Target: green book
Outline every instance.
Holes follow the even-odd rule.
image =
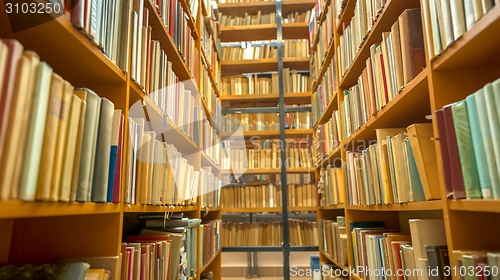
[[[489,124],[489,128],[491,132],[492,149],[486,154],[493,154],[494,157],[487,158],[490,172],[490,176],[494,175],[493,176],[495,180],[492,180],[492,191],[494,199],[500,198],[500,186],[499,167],[498,163],[500,162],[500,146],[495,143],[500,143],[500,123],[498,111],[500,107],[500,97],[494,95],[500,94],[500,86],[497,81],[494,88],[492,84],[488,84],[484,87],[485,95],[485,101],[487,114],[488,118],[487,123]],[[493,91],[495,87],[497,90]]]
[[[468,199],[481,198],[482,196],[477,166],[474,151],[466,104],[465,100],[458,101],[452,105],[452,109],[453,123],[455,128],[460,159],[466,195]]]
[[[481,123],[479,115],[480,114],[477,108],[477,98],[483,98],[482,96],[478,96],[482,89],[475,94],[470,95],[466,98],[466,102],[472,140],[479,178],[482,195],[483,198],[492,198],[492,189],[485,147],[485,141],[482,136],[481,129]],[[480,110],[485,112],[487,110]],[[485,102],[481,102],[482,105]]]
[[[426,201],[421,180],[418,171],[409,138],[407,136],[403,143],[403,149],[408,172],[409,172],[408,176],[409,180],[411,193],[410,192],[411,197],[411,201]]]

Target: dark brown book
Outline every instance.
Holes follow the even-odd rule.
[[[459,152],[455,129],[453,121],[452,110],[452,105],[450,104],[443,107],[446,130],[448,150],[449,152],[449,157],[451,176],[452,191],[454,199],[462,199],[466,198],[465,190]]]
[[[451,174],[451,169],[450,158],[449,154],[447,136],[446,131],[446,127],[444,113],[444,109],[440,109],[435,112],[435,117],[437,122],[438,128],[438,139],[440,147],[441,153],[441,157],[443,168],[444,173],[445,185],[447,193],[447,198],[449,199],[453,197],[453,188]]]
[[[426,67],[423,36],[421,16],[421,12],[419,8],[405,10],[399,17],[399,23],[401,47],[403,72],[403,79],[405,85],[412,80]]]

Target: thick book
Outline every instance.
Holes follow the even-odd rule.
[[[493,147],[494,161],[489,161],[489,164],[494,165],[496,164],[497,166],[496,170],[493,168],[494,176],[500,176],[500,170],[498,167],[500,164],[500,147],[498,144],[500,141],[500,99],[500,80],[496,80],[494,83],[488,84],[484,87],[485,100],[488,117],[488,121],[491,132],[492,142],[494,143]],[[494,182],[492,186],[493,196],[495,199],[500,198],[500,185],[496,184],[498,182]]]
[[[453,198],[453,189],[450,158],[449,152],[450,153],[448,144],[444,114],[444,109],[440,109],[435,111],[435,116],[436,120],[438,129],[438,138],[440,149],[440,153],[441,153],[440,157],[442,162],[446,192],[446,198],[448,199]]]
[[[455,128],[458,147],[462,169],[463,178],[466,195],[467,198],[471,199],[480,198],[482,197],[478,171],[475,157],[471,132],[468,116],[467,106],[465,100],[462,100],[452,105],[452,111],[453,121]]]
[[[50,86],[53,75],[52,68],[44,62],[40,62],[38,67],[34,89],[33,102],[31,108],[31,113],[29,121],[27,133],[26,132],[27,141],[24,149],[25,151],[19,189],[19,198],[23,200],[31,201],[35,200],[36,194],[37,183],[42,155],[43,136],[44,134],[49,100]]]
[[[459,148],[458,146],[456,130],[454,125],[452,113],[452,108],[453,104],[450,104],[443,107],[445,126],[447,137],[447,142],[449,154],[449,158],[453,193],[453,199],[461,199],[466,198],[465,188],[464,184],[462,167],[460,161]]]
[[[421,10],[418,8],[413,9],[409,9],[405,11],[400,15],[399,20],[401,43],[403,77],[405,85],[415,78],[426,66],[422,26]]]
[[[409,222],[411,236],[412,242],[414,246],[415,258],[426,258],[426,254],[425,245],[431,244],[438,245],[446,245],[446,238],[444,224],[444,220],[438,219],[410,219]]]
[[[121,110],[114,110],[112,121],[111,132],[111,141],[109,162],[107,187],[106,202],[113,202],[113,197],[115,188],[116,172],[121,173],[119,169],[120,163],[118,160],[119,144],[121,136],[122,116]]]
[[[112,129],[113,125],[114,104],[106,98],[101,98],[101,108],[99,121],[95,155],[94,170],[94,174],[92,184],[88,194],[90,196],[88,200],[95,202],[106,202],[107,198],[108,181],[109,175],[110,162]]]
[[[86,101],[86,107],[84,125],[82,135],[82,140],[79,161],[79,167],[76,192],[76,201],[83,202],[90,201],[89,196],[91,195],[94,169],[98,129],[100,116],[101,98],[94,92],[89,89],[76,89],[75,94]]]

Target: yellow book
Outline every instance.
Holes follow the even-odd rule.
[[[56,148],[59,122],[63,93],[63,86],[64,80],[57,74],[53,73],[52,77],[47,115],[44,134],[41,159],[42,159],[40,166],[36,195],[36,199],[39,200],[45,201],[49,200],[51,192],[51,181],[53,173],[54,163],[54,159]]]

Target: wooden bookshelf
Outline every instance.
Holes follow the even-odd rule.
[[[264,58],[266,59],[243,60],[230,60],[232,61],[225,60],[221,61],[222,75],[233,75],[246,73],[267,72],[272,72],[278,70],[278,59],[274,58]],[[309,57],[304,58],[284,58],[283,63],[285,68],[291,68],[299,70],[309,70]]]
[[[325,52],[325,57],[324,57],[319,70],[317,79],[313,82],[313,92],[316,91],[317,87],[318,87],[320,82],[330,65],[333,61],[333,57],[335,53],[335,47],[334,40],[331,40],[328,47],[326,54]]]
[[[201,166],[206,166],[211,167],[213,172],[217,172],[221,169],[220,168],[219,164],[216,164],[211,158],[207,156],[205,152],[202,149],[201,154]]]
[[[338,205],[326,206],[318,206],[318,210],[323,211],[333,210],[337,210],[341,209],[341,210],[345,209],[345,205],[343,204],[336,204]]]
[[[326,0],[325,4],[320,12],[320,15],[317,20],[316,23],[319,27],[322,24],[326,17],[327,11],[328,6],[331,5],[331,0]],[[319,29],[317,29],[318,32],[312,35],[312,39],[311,50],[316,50],[317,45],[319,40],[319,36],[318,36]],[[333,39],[333,35],[332,33],[332,37]]]
[[[274,93],[268,94],[261,94],[239,95],[222,95],[221,98],[222,105],[225,107],[243,108],[248,107],[269,107],[269,105],[275,106],[278,103],[279,95]],[[309,104],[311,100],[311,92],[297,92],[293,93],[284,93],[285,104]]]
[[[179,0],[184,11],[188,19],[188,26],[190,27],[191,31],[191,33],[194,39],[198,39],[200,37],[199,32],[197,28],[195,17],[198,15],[192,15],[190,8],[190,1],[186,0]]]
[[[121,210],[121,205],[112,203],[99,203],[89,202],[85,203],[73,202],[26,202],[17,200],[15,201],[4,201],[0,202],[0,219],[34,218],[44,217],[67,216],[85,215],[106,214],[119,214]]]
[[[360,141],[366,141],[375,139],[375,129],[391,127],[406,127],[410,124],[429,121],[424,117],[430,113],[430,107],[428,89],[428,72],[425,68],[421,73],[404,88],[398,95],[372,117],[355,132],[341,143],[346,147],[353,143]]]
[[[227,26],[221,26],[220,30],[221,32],[220,38],[222,42],[233,42],[235,37],[239,39],[245,41],[272,40],[276,38],[277,28],[277,24],[260,24],[258,25]],[[307,36],[309,28],[309,22],[298,22],[296,23],[283,23],[282,28],[283,39],[298,39]]]
[[[214,254],[211,258],[199,271],[200,274],[206,271],[212,264],[217,257],[221,254],[221,250],[219,248],[219,252],[218,250],[217,253]]]
[[[500,200],[492,200],[477,199],[473,200],[448,200],[447,203],[449,210],[458,211],[464,211],[483,212],[500,213]]]

